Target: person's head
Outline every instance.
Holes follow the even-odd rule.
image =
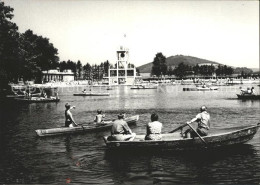
[[[247,86],[247,90],[250,90],[249,86],[248,88]]]
[[[254,89],[254,87],[250,88],[253,89]]]
[[[123,119],[125,115],[123,112],[118,115],[118,119]]]
[[[207,110],[207,107],[205,106],[201,106],[200,111],[202,112]]]
[[[153,122],[154,121],[158,121],[158,115],[155,113],[154,112],[151,116],[151,121]]]
[[[70,109],[71,106],[67,103],[66,102],[65,107],[67,110]]]
[[[103,113],[102,112],[102,110],[98,109],[97,112],[99,114]]]

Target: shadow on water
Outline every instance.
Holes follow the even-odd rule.
[[[257,151],[252,145],[242,144],[236,146],[228,147],[206,151],[199,151],[179,152],[168,150],[155,151],[143,150],[130,150],[122,152],[109,150],[105,150],[105,157],[114,173],[114,181],[121,183],[123,182],[119,180],[123,177],[127,177],[125,180],[130,183],[152,184],[191,183],[201,183],[203,184],[235,182],[244,183],[257,183],[260,176],[260,174],[256,172],[260,169],[259,158]]]

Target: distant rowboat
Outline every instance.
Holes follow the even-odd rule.
[[[260,123],[256,124],[258,125],[246,127],[242,129],[224,133],[216,134],[211,134],[202,138],[204,142],[198,137],[194,138],[182,138],[180,132],[178,133],[162,134],[162,140],[144,140],[145,135],[137,135],[133,141],[107,141],[108,136],[103,137],[105,143],[107,148],[120,150],[127,149],[138,149],[143,150],[150,149],[154,150],[163,149],[168,149],[178,151],[186,151],[193,150],[208,149],[221,147],[239,144],[245,143],[253,138],[260,126]]]
[[[213,86],[211,87],[202,87],[188,88],[183,88],[183,91],[211,91],[218,90],[218,87]]]
[[[82,126],[74,127],[65,127],[46,129],[41,129],[35,130],[36,134],[41,137],[50,136],[60,135],[69,134],[81,133],[88,132],[94,132],[107,130],[111,128],[114,120],[108,120],[110,121],[105,121],[102,123],[98,124],[94,124],[94,122],[86,123],[88,124],[83,124]],[[127,125],[132,125],[136,123],[139,119],[139,115],[137,115],[123,119],[129,124]]]
[[[75,96],[108,96],[111,94],[107,93],[98,93],[91,92],[87,93],[78,93],[72,94]]]
[[[246,95],[237,94],[238,99],[260,99],[260,95],[244,94]]]
[[[131,89],[157,89],[157,86],[153,85],[135,85],[130,88]]]
[[[43,103],[54,102],[58,102],[61,100],[58,98],[54,98],[56,97],[50,98],[46,98],[36,97],[33,97],[29,98],[14,98],[15,101],[26,103]]]

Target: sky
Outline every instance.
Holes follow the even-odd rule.
[[[98,64],[108,60],[112,63],[116,63],[116,50],[122,45],[129,48],[129,62],[139,66],[153,61],[156,54],[160,52],[167,57],[178,55],[186,55],[209,60],[232,66],[239,67],[259,68],[259,1],[255,0],[228,1],[220,0],[207,1],[205,0],[180,1],[172,0],[162,1],[150,0],[121,0],[106,1],[98,0],[1,0],[7,5],[14,8],[14,18],[11,20],[17,24],[21,33],[29,29],[33,30],[34,33],[50,39],[50,41],[58,50],[60,61],[64,61],[71,60],[75,62],[79,60],[83,63]]]

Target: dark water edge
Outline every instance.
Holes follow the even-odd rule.
[[[129,115],[140,114],[140,119],[136,126],[131,127],[134,132],[141,134],[145,133],[145,125],[149,120],[151,112],[157,112],[163,125],[163,132],[167,132],[178,126],[185,121],[189,120],[198,113],[198,108],[203,104],[208,106],[213,126],[211,130],[227,131],[231,128],[257,124],[260,120],[260,101],[244,101],[236,99],[235,92],[225,87],[220,92],[187,92],[183,93],[174,87],[162,87],[166,89],[173,88],[173,90],[131,91],[126,87],[121,87],[111,91],[110,97],[77,97],[71,96],[72,92],[64,91],[60,93],[61,102],[57,103],[35,104],[19,104],[1,99],[0,114],[0,184],[41,184],[46,183],[65,184],[69,182],[77,184],[221,184],[260,184],[260,136],[259,131],[249,143],[234,147],[211,151],[184,152],[162,151],[143,151],[111,152],[106,149],[102,137],[109,134],[109,130],[104,132],[41,138],[36,137],[34,130],[41,128],[52,128],[64,125],[64,106],[66,102],[76,105],[76,109],[72,111],[76,121],[80,123],[92,120],[98,108],[102,108],[108,118],[115,118],[122,109]]]

